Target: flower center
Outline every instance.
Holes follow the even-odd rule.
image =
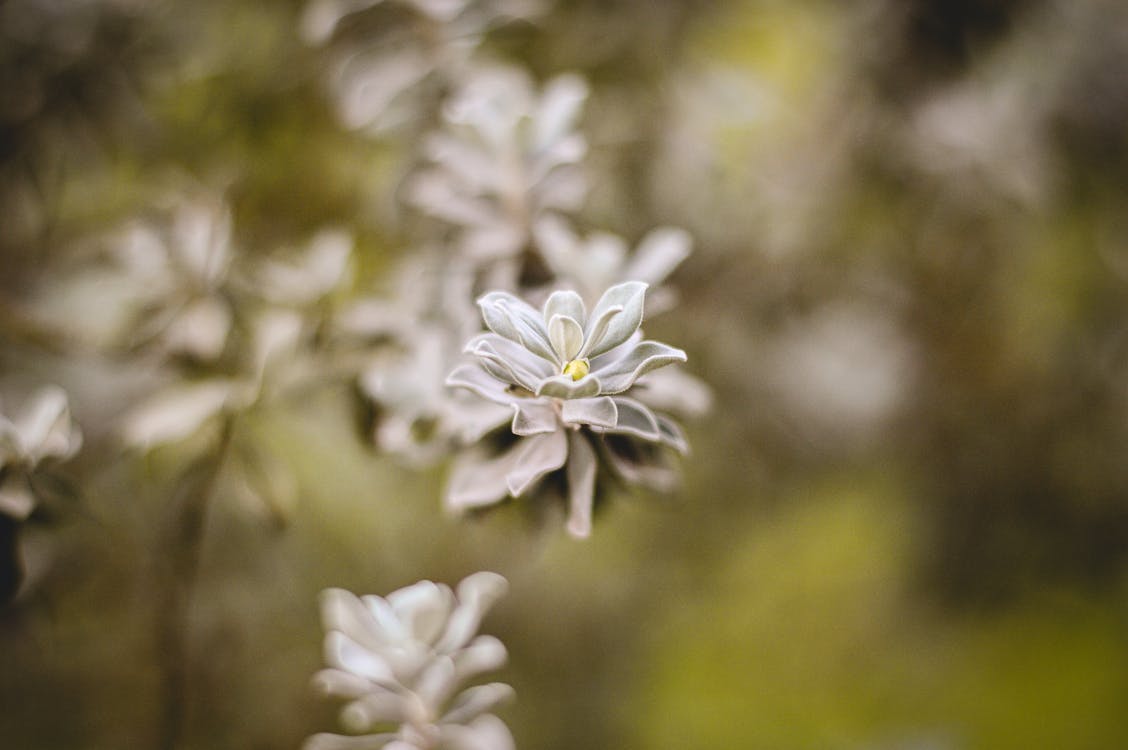
[[[590,369],[590,365],[588,359],[574,359],[565,364],[562,370],[562,374],[570,375],[574,381],[578,381],[589,373]]]

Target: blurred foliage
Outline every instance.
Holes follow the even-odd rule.
[[[204,522],[197,592],[190,610],[183,748],[288,748],[335,723],[335,709],[307,685],[321,663],[315,594],[327,585],[380,594],[426,577],[451,583],[480,568],[506,574],[513,588],[487,624],[511,649],[505,678],[519,699],[502,713],[522,747],[1110,748],[1128,745],[1128,470],[1128,192],[1128,8],[1114,0],[705,1],[560,1],[544,17],[491,31],[486,52],[527,65],[542,80],[566,70],[584,74],[594,90],[585,115],[592,191],[582,215],[585,229],[610,227],[635,241],[655,224],[685,226],[696,238],[696,254],[675,273],[681,307],[647,324],[647,334],[686,347],[692,368],[717,390],[715,413],[691,429],[684,487],[670,498],[622,492],[599,510],[592,540],[577,544],[518,501],[489,516],[457,522],[441,514],[442,471],[409,472],[361,443],[348,392],[319,393],[235,425],[242,439],[277,456],[296,473],[301,496],[284,526],[269,522],[222,476]],[[0,747],[150,747],[157,732],[160,649],[151,627],[166,599],[161,576],[178,478],[199,445],[170,446],[143,459],[120,451],[111,427],[128,404],[92,398],[101,385],[145,378],[67,330],[90,300],[113,292],[99,273],[108,232],[173,184],[204,184],[231,203],[239,253],[264,254],[335,223],[357,235],[355,292],[378,287],[392,260],[410,252],[416,216],[404,210],[397,187],[418,156],[418,132],[375,138],[339,126],[327,89],[329,55],[298,40],[302,2],[8,1],[0,5],[0,373],[3,386],[56,381],[71,391],[88,446],[64,471],[79,496],[58,493],[17,530],[0,516],[3,551],[18,535],[24,590],[0,615]]]

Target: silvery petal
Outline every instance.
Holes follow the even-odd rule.
[[[517,497],[545,475],[562,467],[567,459],[568,449],[568,442],[563,430],[521,439],[523,444],[517,465],[505,476],[510,494]]]
[[[455,667],[452,659],[448,656],[438,656],[421,673],[415,686],[414,691],[426,706],[438,707],[444,704],[457,687]]]
[[[470,606],[483,614],[491,608],[496,601],[506,594],[510,585],[504,576],[490,571],[480,571],[464,578],[457,586],[457,592],[459,601]]]
[[[535,385],[530,380],[519,377],[510,365],[499,357],[484,350],[479,350],[472,353],[482,358],[480,364],[490,376],[507,385],[515,385],[529,391]]]
[[[578,433],[570,432],[569,436],[570,448],[567,472],[569,499],[569,515],[566,528],[569,534],[577,538],[587,538],[591,534],[592,513],[597,465],[596,456],[588,440]]]
[[[326,634],[324,645],[326,662],[337,669],[349,672],[377,683],[394,683],[396,679],[392,669],[384,658],[362,647],[349,637],[338,631],[331,631]]]
[[[467,726],[452,724],[443,726],[444,750],[514,750],[515,746],[513,738],[505,724],[493,714],[484,714]]]
[[[555,371],[552,365],[517,344],[494,334],[482,334],[469,341],[464,351],[480,358],[484,363],[492,363],[495,367],[487,368],[490,374],[509,384],[519,385],[533,393],[537,383]]]
[[[420,173],[408,182],[406,196],[408,201],[428,214],[459,226],[468,227],[495,226],[499,219],[493,207],[485,200],[468,196],[458,192],[444,173],[433,171]]]
[[[445,386],[464,388],[481,397],[496,404],[510,405],[520,400],[507,391],[506,386],[477,366],[464,364],[456,367],[445,380]]]
[[[370,615],[379,638],[388,644],[400,643],[412,637],[409,625],[401,620],[398,614],[387,600],[383,597],[372,595],[366,595],[360,599]]]
[[[561,420],[566,424],[583,424],[604,427],[615,427],[618,417],[616,405],[610,396],[599,396],[590,398],[576,398],[565,400],[562,405],[561,414]]]
[[[554,143],[546,149],[536,154],[532,160],[529,170],[529,178],[530,184],[535,185],[556,168],[565,165],[575,164],[582,161],[587,152],[587,141],[581,134],[572,134]]]
[[[639,327],[642,321],[645,292],[648,286],[645,282],[629,281],[612,287],[603,294],[592,313],[592,319],[598,321],[606,310],[621,306],[624,310],[611,318],[603,335],[585,342],[586,355],[592,357],[596,356],[626,341]]]
[[[555,314],[548,322],[548,332],[552,347],[557,359],[557,364],[562,365],[574,359],[582,347],[584,340],[584,334],[581,325],[574,318],[559,314]]]
[[[28,458],[35,462],[47,457],[68,458],[81,446],[81,435],[73,425],[70,416],[66,391],[56,386],[46,386],[36,393],[28,411],[15,427]]]
[[[230,211],[220,205],[210,205],[202,201],[182,206],[173,219],[172,229],[173,239],[172,247],[177,259],[194,281],[211,288],[225,273],[229,262],[230,250],[229,242],[232,222]]]
[[[146,450],[154,446],[179,440],[196,431],[206,420],[222,411],[233,394],[234,384],[228,381],[215,380],[182,385],[157,394],[129,413],[123,422],[122,435],[126,443]]]
[[[25,477],[12,474],[6,477],[0,485],[0,515],[6,515],[15,520],[22,521],[28,517],[36,505],[36,500]]]
[[[430,73],[432,68],[420,53],[407,49],[397,49],[377,58],[367,54],[358,54],[347,60],[339,69],[335,83],[337,93],[338,113],[343,124],[349,129],[359,129],[377,126],[395,99]]]
[[[458,680],[462,681],[486,672],[493,671],[502,667],[507,661],[507,650],[500,640],[492,636],[484,635],[474,639],[469,646],[456,652],[452,657],[454,661]]]
[[[379,4],[383,0],[313,0],[304,9],[299,26],[301,38],[308,44],[317,45],[325,43],[331,38],[340,20],[345,16],[363,9]]]
[[[472,687],[460,693],[454,701],[450,709],[439,721],[444,724],[466,724],[485,713],[492,710],[502,703],[512,700],[515,695],[513,688],[505,683],[495,682],[488,684]]]
[[[637,331],[623,343],[597,356],[590,359],[590,371],[597,371],[605,369],[625,356],[643,341],[643,335],[641,330]]]
[[[580,357],[594,358],[596,355],[591,351],[604,337],[613,319],[624,311],[620,305],[601,309],[595,310],[589,318],[585,326],[585,342],[579,353]]]
[[[625,391],[630,388],[638,377],[650,371],[666,365],[686,361],[687,357],[684,351],[655,341],[643,341],[636,346],[620,359],[593,372],[600,378],[604,393],[615,394]]]
[[[267,260],[261,264],[258,276],[260,293],[269,300],[281,304],[304,305],[322,298],[344,281],[352,251],[353,241],[350,234],[340,229],[326,229],[317,233],[310,241],[304,252],[296,259],[287,261]]]
[[[314,689],[327,695],[354,699],[371,693],[374,685],[368,680],[346,671],[331,668],[321,670],[313,677],[312,684]]]
[[[529,307],[529,310],[535,312],[525,303],[508,292],[494,291],[481,296],[477,299],[477,303],[482,313],[483,319],[487,327],[496,334],[514,342],[520,343],[520,338],[513,320],[514,311],[519,311],[522,306]]]
[[[601,394],[601,383],[597,377],[589,374],[577,381],[573,379],[571,375],[560,375],[545,379],[541,381],[535,392],[539,396],[548,396],[563,399],[587,398]]]
[[[344,706],[340,714],[341,723],[349,731],[360,733],[372,729],[376,724],[390,722],[400,722],[406,719],[404,702],[404,698],[392,692],[381,692],[364,695]]]
[[[562,315],[572,319],[582,327],[586,320],[586,310],[583,300],[577,292],[570,290],[560,290],[552,293],[546,301],[543,309],[542,316],[545,321],[550,321],[555,315]]]
[[[556,275],[572,274],[574,268],[581,263],[578,251],[580,240],[563,219],[554,214],[546,214],[537,220],[532,228],[538,252]],[[564,313],[568,303],[553,303],[560,308],[551,310],[547,304],[544,310],[544,320],[551,319],[551,314]],[[583,318],[576,318],[582,323],[586,322],[586,310]],[[555,292],[550,299],[554,297],[563,292]]]
[[[477,262],[494,261],[514,256],[519,252],[525,241],[525,231],[508,223],[496,222],[488,225],[465,229],[459,240],[459,248],[464,256]]]
[[[628,482],[661,491],[668,491],[677,485],[678,473],[666,463],[661,456],[653,456],[641,459],[624,456],[614,450],[608,450],[605,454],[608,462],[616,473]]]
[[[390,747],[389,743],[395,742],[398,735],[391,733],[357,736],[349,736],[320,733],[308,738],[302,746],[302,750],[385,750]]]
[[[448,586],[425,580],[391,593],[385,598],[401,621],[408,627],[414,639],[429,644],[434,642],[444,630],[449,616],[455,603],[453,593]]]
[[[447,629],[442,638],[436,645],[436,651],[447,652],[461,648],[471,638],[478,628],[482,617],[508,589],[508,583],[504,577],[488,571],[484,571],[472,575],[460,582],[457,589],[459,604],[451,616]]]
[[[641,240],[630,263],[623,273],[629,278],[636,279],[652,285],[660,283],[682,262],[691,254],[692,238],[685,230],[672,227],[661,227],[653,230]]]
[[[538,314],[537,318],[534,322],[515,317],[514,325],[519,337],[519,341],[526,349],[553,364],[558,364],[548,334]]]
[[[332,588],[320,592],[320,609],[323,628],[327,631],[340,631],[362,646],[371,650],[378,650],[388,643],[403,636],[397,633],[387,634],[373,617],[371,612],[360,599],[351,593],[342,589]]]
[[[460,181],[466,189],[475,194],[480,194],[498,186],[500,172],[491,156],[480,148],[468,142],[440,132],[428,138],[424,146],[427,157],[431,160],[440,164]]]
[[[535,151],[542,151],[566,135],[576,124],[581,108],[589,93],[588,87],[583,78],[574,74],[563,74],[552,79],[545,86],[533,119],[534,128],[532,145]]]
[[[556,209],[568,212],[576,211],[581,207],[587,194],[587,181],[582,171],[577,168],[565,166],[553,170],[537,184],[537,193],[541,210]]]
[[[414,6],[436,21],[445,24],[453,22],[463,11],[468,4],[469,0],[410,0]]]
[[[512,405],[515,411],[510,428],[515,435],[528,436],[553,432],[560,428],[559,419],[550,402],[542,399],[518,399]]]
[[[445,507],[452,512],[459,512],[496,503],[509,495],[509,491],[506,476],[517,464],[521,456],[524,440],[536,440],[536,437],[520,440],[501,455],[488,459],[479,452],[465,453],[457,459],[452,470],[445,497]]]
[[[631,394],[652,408],[672,412],[679,415],[697,417],[704,415],[712,407],[712,393],[708,386],[698,378],[684,372],[679,368],[666,368],[650,372],[636,382]]]
[[[442,422],[444,434],[451,434],[461,445],[468,445],[476,442],[511,419],[512,412],[510,407],[484,401],[474,400],[468,396],[466,400],[454,399],[444,404]]]
[[[630,434],[654,442],[661,440],[661,434],[655,415],[644,405],[636,400],[620,396],[614,398],[618,411],[618,422],[614,428],[606,428],[606,432]]]
[[[608,284],[622,276],[622,267],[628,251],[627,243],[621,236],[607,232],[598,231],[590,234],[585,242],[584,251],[585,276],[593,282],[590,287],[594,292],[595,288],[603,289]]]
[[[543,378],[556,374],[557,369],[553,362],[540,357],[518,344],[499,337],[485,338],[492,336],[486,333],[483,338],[491,350],[495,352],[518,372],[526,382],[536,382]]]
[[[661,441],[679,451],[680,453],[685,454],[689,452],[689,446],[679,425],[672,420],[660,414],[655,414],[661,437]]]
[[[291,358],[297,350],[304,327],[304,320],[301,314],[295,310],[275,308],[254,317],[252,331],[253,355],[260,381],[267,369],[281,358]]]

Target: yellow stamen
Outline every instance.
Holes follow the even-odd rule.
[[[574,359],[565,364],[562,370],[562,374],[570,375],[574,381],[578,381],[589,373],[590,369],[590,365],[587,359]]]

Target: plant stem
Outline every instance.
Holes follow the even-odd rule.
[[[214,453],[202,460],[198,477],[193,477],[191,469],[185,472],[184,479],[199,479],[195,482],[185,482],[176,498],[177,502],[157,553],[159,557],[155,569],[162,572],[157,583],[156,643],[161,672],[158,736],[156,747],[162,750],[174,750],[181,738],[188,699],[190,614],[197,580],[208,507],[218,485],[218,478],[229,454],[235,418],[229,414],[224,420]]]

